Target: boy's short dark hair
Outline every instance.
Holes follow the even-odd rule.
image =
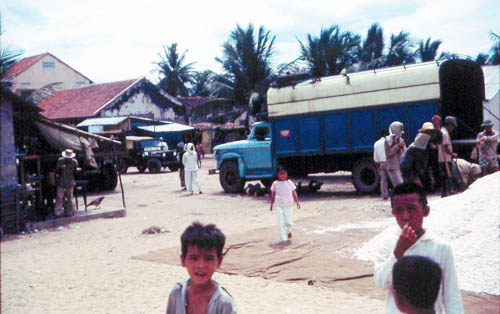
[[[396,297],[404,297],[408,304],[416,308],[423,309],[432,309],[437,298],[439,292],[442,275],[442,271],[439,265],[426,257],[420,256],[403,256],[394,265],[392,274],[393,282],[393,286],[395,291]]]
[[[219,259],[222,255],[222,251],[224,247],[225,243],[225,236],[220,229],[219,229],[213,224],[209,224],[205,226],[198,222],[193,222],[192,225],[188,226],[182,234],[181,237],[181,244],[182,256],[185,257],[190,246],[195,245],[198,249],[203,250],[210,250],[215,247]]]
[[[283,165],[278,165],[277,168],[277,173],[280,173],[278,172],[283,171],[288,172],[285,166]]]
[[[409,181],[398,185],[394,188],[392,193],[391,196],[391,203],[394,196],[399,195],[408,194],[412,194],[414,193],[419,195],[419,198],[421,202],[424,207],[428,204],[427,199],[425,188],[421,185],[411,181]]]

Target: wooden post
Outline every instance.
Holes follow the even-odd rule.
[[[115,167],[117,171],[120,184],[121,191],[122,197],[122,203],[124,208],[126,208],[124,193],[124,191],[121,177],[121,173],[116,165],[118,165],[118,159],[116,155],[115,147],[115,143],[113,140],[112,145],[113,158],[115,162]],[[114,139],[114,136],[111,136],[112,139]]]

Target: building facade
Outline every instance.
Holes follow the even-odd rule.
[[[6,72],[6,75],[12,84],[11,89],[14,93],[23,96],[28,96],[34,91],[50,84],[59,83],[54,85],[56,90],[64,90],[91,85],[92,81],[88,78],[65,63],[53,55],[47,52],[42,54],[29,57],[22,59]]]

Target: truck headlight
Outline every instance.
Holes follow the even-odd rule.
[[[145,157],[149,155],[149,153],[148,152],[144,152],[143,155],[143,157]]]
[[[166,157],[166,153],[162,153],[162,157]]]

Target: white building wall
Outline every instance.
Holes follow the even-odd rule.
[[[139,116],[143,115],[152,114],[154,119],[159,120],[175,120],[176,115],[173,108],[164,109],[158,106],[151,101],[150,97],[142,92],[139,92],[127,100],[127,102],[123,103],[117,108],[109,110],[105,109],[101,111],[101,116],[106,117],[127,116],[134,115]]]
[[[12,89],[15,92],[19,94],[21,90],[29,90],[38,89],[52,83],[58,82],[62,82],[62,84],[56,88],[59,90],[63,90],[86,86],[90,84],[90,81],[66,65],[50,55],[46,55],[39,60],[34,64],[15,78]],[[44,66],[44,62],[48,65],[54,64],[54,67],[48,66]]]

